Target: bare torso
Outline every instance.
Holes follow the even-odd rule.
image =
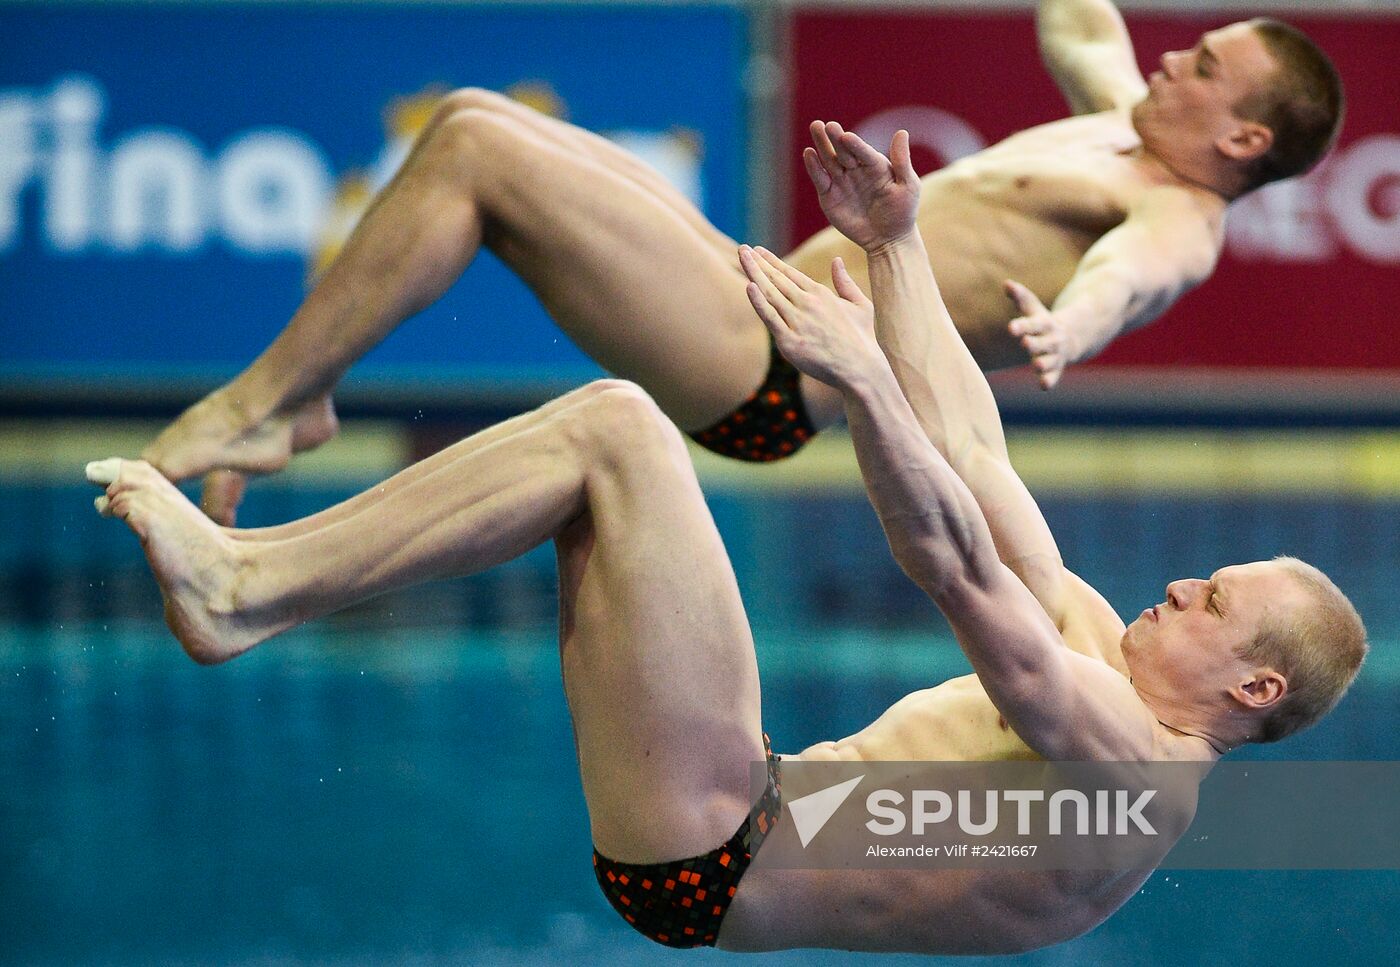
[[[1035,948],[1077,936],[1103,921],[1135,892],[1151,871],[1025,872],[966,870],[908,871],[842,869],[838,871],[781,869],[766,863],[761,849],[744,878],[724,925],[720,945],[733,949],[820,947],[955,954],[1009,952]],[[839,741],[820,743],[782,761],[1032,761],[1038,757],[1007,725],[974,674],[908,694],[862,731]],[[1089,589],[1062,632],[1069,648],[1101,659],[1127,676],[1119,645],[1124,625],[1103,599]],[[780,823],[772,837],[793,837],[792,823]]]
[[[985,371],[1025,363],[1025,355],[1006,327],[1016,314],[1001,285],[1011,278],[1026,285],[1049,306],[1072,277],[1081,258],[1094,242],[1124,221],[1131,206],[1145,191],[1162,183],[1161,171],[1143,162],[1140,140],[1126,112],[1107,112],[1059,120],[1032,128],[923,177],[918,221],[944,301],[968,348]],[[858,283],[868,291],[863,252],[834,229],[828,227],[797,248],[786,260],[815,279],[830,282],[830,260],[841,255]]]

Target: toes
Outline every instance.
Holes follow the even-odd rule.
[[[133,483],[149,484],[164,478],[149,461],[142,459],[131,461],[123,461],[123,477],[131,479]]]
[[[105,486],[115,483],[121,471],[122,459],[114,457],[98,461],[94,461],[87,464],[85,470],[86,478],[92,483]]]

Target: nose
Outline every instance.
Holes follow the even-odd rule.
[[[1164,73],[1169,78],[1174,78],[1176,66],[1185,52],[1179,51],[1167,51],[1162,54],[1160,62]]]
[[[1201,597],[1203,590],[1209,583],[1200,579],[1182,579],[1171,583],[1166,588],[1167,600],[1175,610],[1185,610]]]

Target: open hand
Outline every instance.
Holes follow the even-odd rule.
[[[875,338],[873,305],[851,278],[840,258],[833,260],[832,270],[835,292],[797,271],[763,248],[740,247],[740,262],[750,281],[746,292],[758,316],[767,326],[779,351],[799,370],[833,387],[844,388],[867,367],[884,360]]]
[[[891,143],[888,158],[852,132],[845,131],[835,122],[813,121],[809,128],[814,145],[803,150],[805,168],[817,189],[819,202],[830,223],[853,242],[869,250],[896,240],[914,231],[921,185],[911,163],[908,131],[897,131]]]
[[[1008,279],[1004,284],[1008,295],[1016,305],[1020,315],[1009,323],[1008,330],[1012,336],[1018,338],[1036,373],[1042,389],[1049,390],[1057,384],[1073,355],[1069,334],[1063,325],[1028,288],[1017,282]]]

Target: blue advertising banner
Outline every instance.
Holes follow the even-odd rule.
[[[741,87],[747,33],[743,13],[730,7],[339,5],[105,3],[0,6],[0,379],[37,386],[101,376],[134,381],[169,376],[203,379],[228,375],[245,364],[279,332],[305,292],[308,274],[332,255],[377,186],[386,181],[443,92],[466,85],[495,89],[619,141],[655,164],[726,232],[743,231],[745,110]],[[386,377],[433,376],[511,383],[579,379],[597,371],[552,324],[525,287],[486,252],[442,302],[411,321],[366,358],[355,373]]]

